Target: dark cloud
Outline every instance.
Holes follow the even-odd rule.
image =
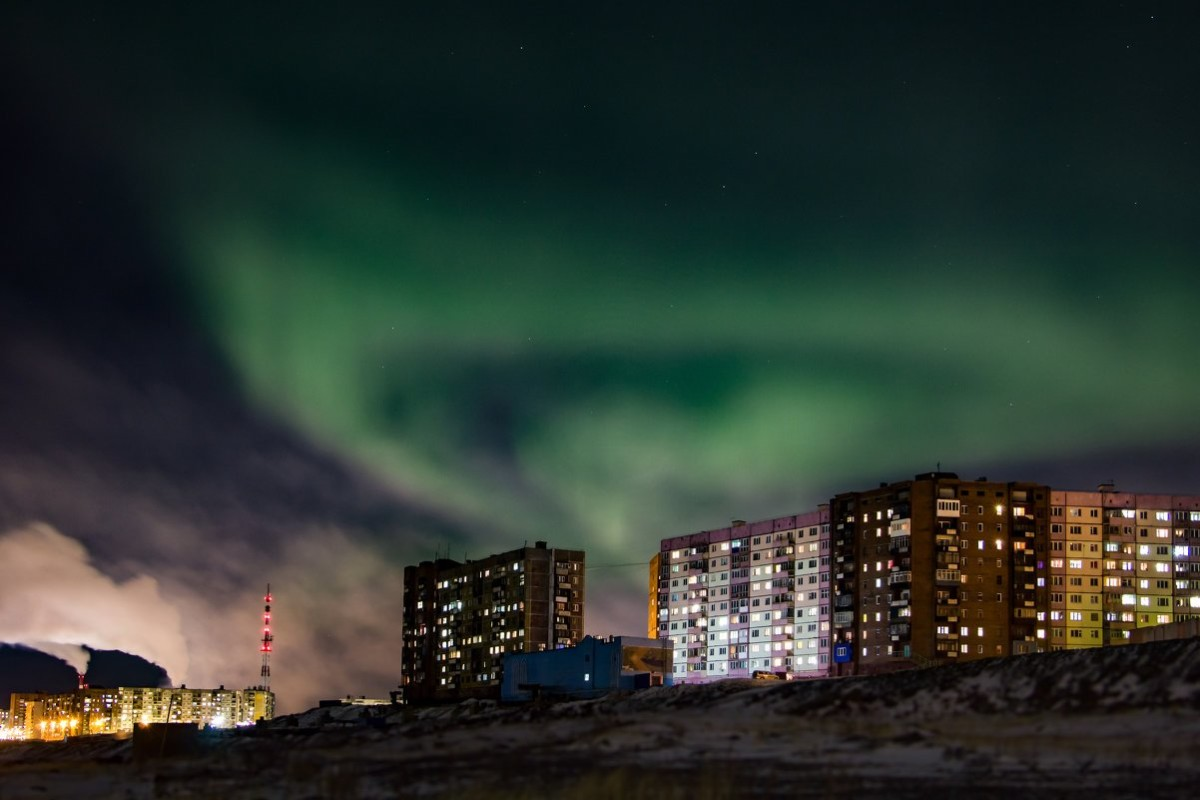
[[[346,531],[343,554],[323,553],[305,569],[323,569],[325,559],[377,558],[394,565],[460,538],[458,522],[406,499],[399,487],[391,487],[249,406],[237,378],[193,321],[194,310],[178,283],[178,269],[154,246],[155,238],[106,163],[67,148],[59,132],[27,116],[12,127],[9,143],[18,156],[5,187],[3,210],[12,227],[3,241],[6,269],[0,279],[0,375],[8,388],[0,396],[0,531],[45,530],[57,542],[87,548],[60,552],[31,540],[10,540],[13,570],[20,559],[57,558],[41,582],[23,589],[22,601],[39,605],[38,591],[75,606],[75,621],[65,627],[73,645],[130,646],[137,636],[121,641],[120,626],[146,624],[160,614],[155,608],[96,606],[98,587],[153,574],[162,612],[187,615],[173,630],[185,636],[198,682],[237,684],[257,680],[257,602],[264,583],[298,569],[296,551],[315,530]],[[385,688],[395,682],[395,662],[364,663],[330,655],[325,686],[312,683],[304,672],[278,667],[279,681],[293,704],[359,685]],[[340,609],[327,598],[335,587],[347,593],[348,608],[374,589],[333,584],[313,587],[307,604],[298,602],[296,586],[279,586],[284,631],[307,614],[306,625],[345,628]],[[382,638],[390,632],[399,587],[385,582],[376,602],[361,606],[353,630]],[[299,663],[321,657],[283,636],[281,658],[290,652]],[[40,639],[58,638],[60,624],[44,618]],[[89,578],[64,584],[51,576],[69,576],[76,565]],[[186,665],[189,652],[163,653]],[[27,641],[39,632],[21,629]]]

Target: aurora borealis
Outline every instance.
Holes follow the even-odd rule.
[[[319,661],[311,675],[279,679],[298,697],[385,690],[398,672],[398,569],[439,549],[459,558],[543,539],[589,552],[589,630],[636,634],[644,624],[642,568],[662,536],[805,510],[837,491],[935,468],[1084,487],[1110,477],[1127,489],[1199,492],[1198,247],[1194,18],[1181,4],[944,6],[849,3],[771,7],[450,6],[337,11],[314,3],[253,11],[28,6],[3,11],[5,98],[26,132],[25,179],[5,192],[11,254],[5,284],[6,429],[17,439],[1,474],[7,530],[44,522],[85,545],[108,575],[155,575],[182,613],[199,679],[237,683],[203,656],[209,631],[233,651],[238,617],[268,579],[279,589],[279,655]],[[200,541],[215,552],[184,569],[180,561]],[[107,398],[110,415],[82,411],[92,395]],[[107,234],[83,236],[69,227],[82,219]]]

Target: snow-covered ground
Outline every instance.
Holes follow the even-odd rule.
[[[997,660],[879,677],[791,683],[736,682],[649,690],[635,695],[536,707],[505,708],[484,701],[423,710],[348,706],[315,710],[275,721],[268,730],[215,736],[201,757],[132,761],[130,744],[98,740],[59,744],[10,744],[0,748],[0,798],[88,797],[93,798],[421,798],[560,797],[568,798],[867,797],[909,798],[958,797],[1189,797],[1200,776],[1200,760],[1193,758],[1200,738],[1200,639],[1128,647]]]

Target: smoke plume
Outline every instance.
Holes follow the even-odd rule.
[[[0,535],[0,562],[5,568],[5,580],[0,583],[0,641],[27,645],[65,660],[83,674],[90,655],[81,647],[120,650],[137,655],[161,665],[176,682],[187,678],[188,656],[178,611],[162,599],[156,579],[143,575],[119,583],[92,566],[84,545],[45,524],[37,523]]]

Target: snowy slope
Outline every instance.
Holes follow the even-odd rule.
[[[0,747],[0,799],[69,796],[148,798],[620,797],[624,798],[799,797],[1014,797],[1190,796],[1200,771],[1193,757],[1200,732],[1200,639],[1127,647],[1003,659],[876,677],[790,683],[734,681],[705,686],[683,686],[571,703],[513,708],[480,701],[439,708],[346,707],[318,709],[275,721],[269,729],[215,738],[204,757],[133,764],[111,744]]]

